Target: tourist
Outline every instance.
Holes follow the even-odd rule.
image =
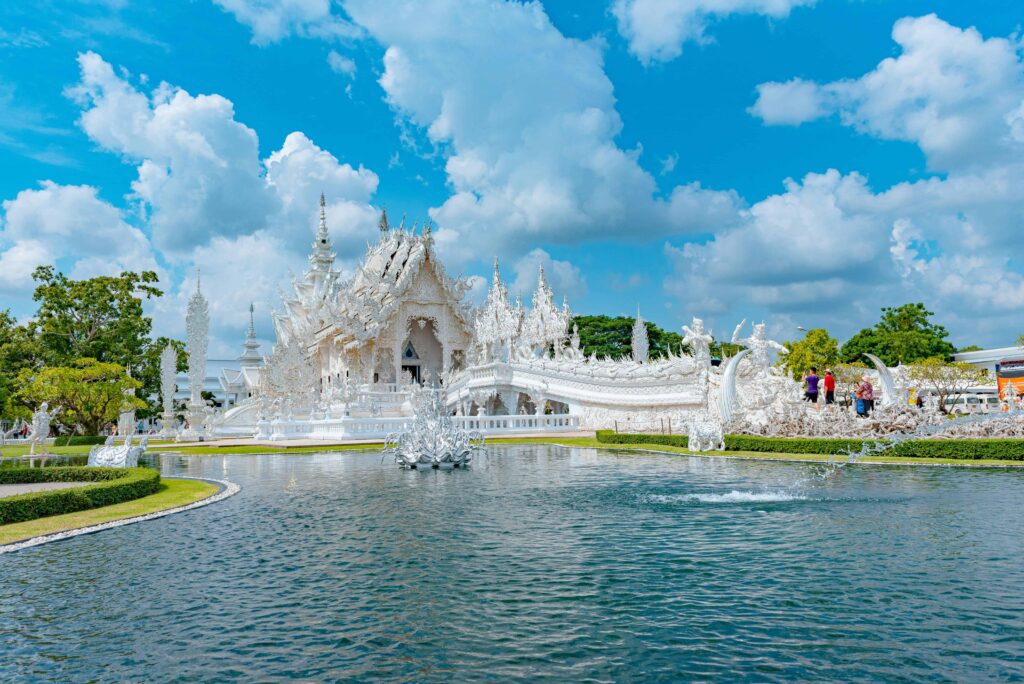
[[[811,403],[817,403],[819,391],[819,379],[816,368],[812,367],[809,374],[805,376],[806,387],[805,400]]]
[[[825,405],[835,404],[835,395],[836,383],[834,375],[830,369],[826,369],[826,373],[824,378],[825,400]]]
[[[863,401],[864,415],[868,415],[873,411],[874,405],[874,395],[873,388],[869,376],[864,375],[861,382],[858,387],[858,393]]]

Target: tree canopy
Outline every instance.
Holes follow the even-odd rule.
[[[957,349],[947,340],[948,333],[943,326],[932,323],[929,319],[934,314],[921,303],[909,303],[898,307],[883,307],[880,321],[872,328],[862,329],[841,346],[840,355],[844,362],[855,362],[863,359],[863,353],[874,353],[889,367],[931,358],[950,360]]]
[[[56,421],[83,434],[96,435],[106,423],[116,422],[121,411],[144,408],[147,404],[129,393],[141,387],[141,382],[127,376],[124,367],[117,364],[102,362],[90,358],[76,359],[71,365],[22,370],[17,377],[19,398],[26,404],[37,406],[46,400],[52,408],[60,407],[62,412]]]
[[[632,329],[636,318],[622,316],[612,317],[600,315],[574,317],[572,323],[578,326],[582,352],[588,356],[595,353],[600,357],[607,356],[614,359],[632,356]],[[665,330],[650,322],[645,322],[648,331],[649,349],[649,358],[654,359],[664,357],[670,347],[677,355],[682,345],[682,335]]]
[[[839,361],[839,343],[837,339],[831,337],[826,329],[822,328],[808,330],[802,340],[785,342],[784,346],[789,350],[789,354],[779,354],[779,364],[796,380],[801,379],[802,375],[813,367],[818,369],[819,375],[823,375],[825,370],[836,366]]]
[[[73,280],[47,266],[36,268],[33,275],[37,285],[33,298],[39,304],[35,319],[19,324],[8,311],[0,311],[0,415],[7,417],[26,417],[40,402],[32,392],[17,392],[20,382],[35,381],[35,373],[50,370],[82,372],[81,359],[91,359],[100,364],[113,364],[142,381],[139,396],[155,399],[151,405],[136,405],[144,417],[158,411],[160,354],[170,341],[179,351],[178,370],[185,370],[184,344],[166,338],[150,339],[152,320],[144,314],[143,300],[163,295],[154,272],[124,272],[117,276],[102,276],[81,280]],[[65,373],[60,377],[75,377],[73,373]]]

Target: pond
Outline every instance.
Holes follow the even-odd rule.
[[[856,466],[823,481],[810,478],[811,465],[536,446],[492,447],[466,471],[403,471],[370,452],[160,458],[164,473],[237,481],[243,492],[225,501],[185,513],[0,556],[0,680],[50,681],[450,680],[619,681],[624,679],[787,680],[1011,679],[1024,677],[1024,472],[1013,470]]]

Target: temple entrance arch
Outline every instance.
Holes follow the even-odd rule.
[[[424,382],[428,372],[436,381],[440,376],[443,370],[444,349],[438,335],[436,323],[431,317],[410,317],[407,327],[407,334],[400,348],[400,364],[402,376],[407,378],[411,374],[414,380],[420,383]]]

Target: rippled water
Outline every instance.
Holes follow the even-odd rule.
[[[241,494],[210,507],[0,557],[0,680],[60,681],[489,680],[613,681],[634,680],[992,680],[1024,677],[1024,472],[1014,471],[859,466],[813,489],[789,490],[789,484],[805,478],[811,466],[531,446],[490,449],[469,471],[401,471],[372,453],[164,458],[164,473],[226,478],[243,485]]]

